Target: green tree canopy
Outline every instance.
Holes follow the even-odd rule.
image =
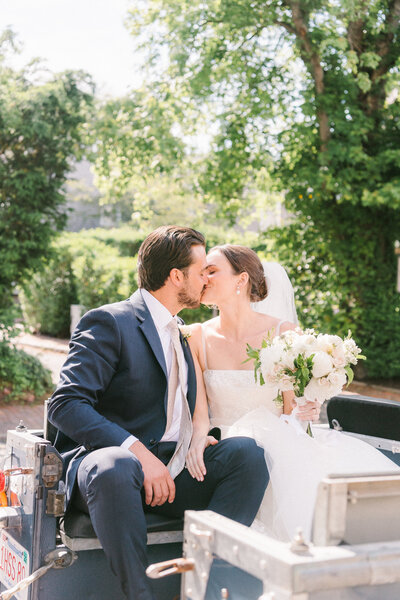
[[[287,266],[293,275],[300,273],[302,286],[317,282],[322,292],[331,290],[337,298],[336,310],[322,311],[320,327],[343,332],[350,325],[368,357],[368,373],[377,376],[400,375],[400,349],[396,340],[400,338],[399,297],[395,290],[396,274],[394,243],[400,236],[400,34],[400,0],[214,0],[149,0],[135,4],[130,11],[130,28],[148,55],[147,65],[154,82],[172,79],[175,92],[171,97],[172,102],[188,106],[181,123],[195,129],[196,115],[207,116],[210,131],[215,129],[210,152],[204,161],[200,181],[205,194],[219,202],[221,209],[232,221],[243,202],[251,202],[250,184],[262,166],[272,172],[277,188],[285,192],[287,206],[299,221],[277,239]],[[306,303],[315,301],[315,286],[308,294],[302,290],[304,315],[317,315]],[[330,276],[321,273],[321,256]],[[291,245],[294,252],[289,257],[287,250]]]
[[[31,65],[20,71],[12,69],[7,63],[7,51],[13,43],[13,36],[7,30],[0,41],[0,262],[0,310],[9,306],[12,289],[32,269],[40,265],[40,259],[47,251],[52,238],[65,222],[63,185],[70,169],[72,159],[80,156],[84,148],[82,135],[91,101],[93,89],[89,77],[83,73],[68,72],[57,75],[47,73],[45,79],[39,65]]]

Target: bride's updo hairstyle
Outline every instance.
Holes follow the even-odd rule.
[[[251,249],[240,245],[226,244],[211,248],[209,252],[217,251],[223,254],[230,264],[235,275],[239,275],[245,271],[249,277],[249,293],[251,302],[257,302],[266,298],[268,293],[263,266],[257,254]]]

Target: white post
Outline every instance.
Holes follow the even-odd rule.
[[[81,317],[85,311],[86,307],[82,305],[78,304],[73,304],[71,305],[70,306],[70,334],[72,335]]]

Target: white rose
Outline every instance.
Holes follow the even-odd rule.
[[[334,347],[334,348],[331,355],[335,367],[337,368],[341,368],[345,366],[349,361],[346,358],[346,357],[343,345],[341,345]]]
[[[293,352],[294,356],[298,356],[299,354],[303,354],[307,351],[307,347],[302,338],[302,336],[299,337],[299,338],[295,340],[291,348],[292,352]]]
[[[316,339],[316,343],[318,350],[328,353],[332,353],[335,347],[342,344],[342,340],[339,336],[326,334],[319,334]]]
[[[304,396],[307,400],[312,402],[316,400],[322,404],[327,398],[331,397],[330,394],[331,386],[329,381],[325,378],[320,378],[318,379],[312,378],[304,390]]]
[[[276,367],[280,362],[282,353],[282,349],[277,345],[271,345],[266,348],[262,348],[259,355],[260,357],[261,371],[266,381],[271,375],[276,376]]]
[[[304,345],[308,347],[309,346],[317,347],[317,341],[315,336],[310,334],[305,334],[302,336]]]
[[[287,343],[291,345],[298,336],[298,332],[297,334],[296,331],[292,330],[288,330],[284,332],[279,336],[280,339],[285,341],[285,343]]]
[[[294,359],[296,358],[297,354],[295,354],[291,349],[289,350],[288,350],[283,353],[281,362],[283,367],[292,370],[294,369]]]
[[[332,389],[332,396],[340,393],[347,381],[346,373],[344,369],[336,369],[330,373],[327,377],[328,380],[331,385]]]
[[[327,353],[323,352],[317,352],[313,359],[313,366],[312,371],[313,377],[318,378],[325,376],[332,371],[333,367],[333,363],[331,357]]]

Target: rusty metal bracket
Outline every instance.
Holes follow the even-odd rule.
[[[62,516],[64,513],[64,507],[65,493],[54,490],[49,490],[47,494],[46,509],[46,514],[51,515],[58,517]]]
[[[194,570],[195,566],[195,561],[192,559],[180,558],[159,562],[149,566],[146,571],[147,577],[154,579],[160,579],[166,577],[170,575],[182,573]]]
[[[42,469],[41,474],[42,479],[44,484],[46,488],[52,487],[61,479],[63,466],[62,461],[55,453],[49,453],[44,456]]]

